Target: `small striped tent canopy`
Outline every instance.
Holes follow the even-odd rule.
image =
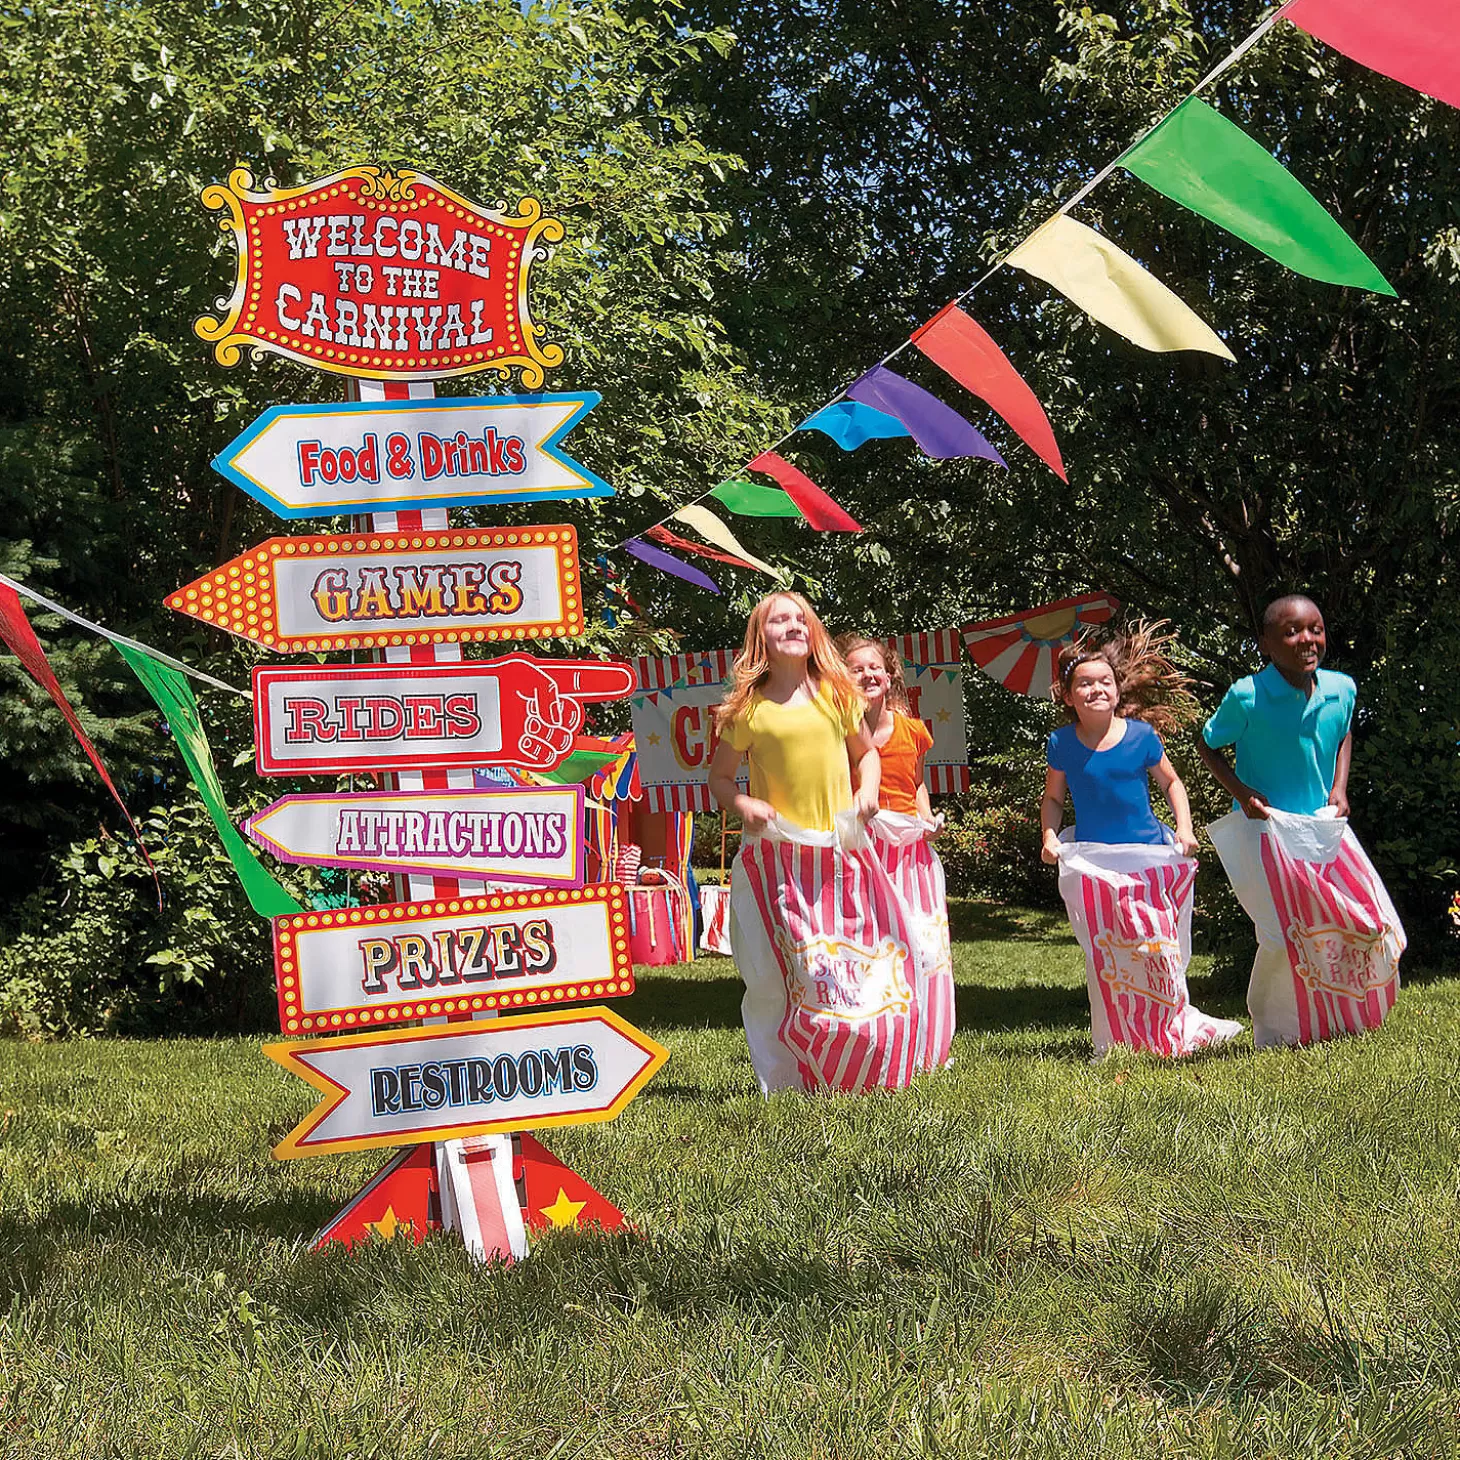
[[[1085,630],[1109,621],[1120,608],[1119,600],[1106,593],[1094,593],[1040,605],[1013,615],[967,624],[960,631],[969,655],[985,674],[1015,693],[1034,698],[1049,698],[1059,649]]]

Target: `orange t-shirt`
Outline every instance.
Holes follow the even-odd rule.
[[[919,773],[919,761],[932,748],[933,740],[924,723],[898,712],[893,712],[894,728],[887,742],[878,748],[881,765],[879,805],[882,809],[909,815],[918,815],[916,794],[922,782]]]

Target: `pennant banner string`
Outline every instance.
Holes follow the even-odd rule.
[[[1189,93],[1141,133],[1130,146],[1092,177],[1068,199],[1057,208],[1051,218],[1066,214],[1084,200],[1122,165],[1123,159],[1152,133],[1185,101],[1207,89],[1251,51],[1298,1],[1284,0],[1283,4],[1265,18],[1225,57],[1203,77]],[[1019,248],[1017,243],[964,290],[953,297],[952,303],[961,303],[972,295],[1007,264],[1010,255]],[[910,338],[900,342],[870,368],[885,366],[913,344]],[[759,454],[763,456],[777,451],[803,428],[798,424]],[[825,401],[819,409],[823,410],[847,397],[847,386]],[[703,502],[712,489],[708,489],[682,506]],[[660,526],[674,515],[672,510],[652,525]],[[1030,238],[1050,220],[1046,218],[1029,234]],[[617,546],[624,549],[629,539]]]
[[[108,629],[85,618],[4,574],[0,574],[0,583],[70,621],[120,646],[125,645],[214,688],[251,700],[250,694],[193,667],[187,665],[156,649]]]

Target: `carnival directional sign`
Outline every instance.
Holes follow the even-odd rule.
[[[255,668],[252,674],[257,771],[263,776],[505,765],[547,771],[566,758],[583,720],[583,703],[623,698],[633,688],[633,670],[626,662],[549,659],[516,653],[490,660],[448,664]]]
[[[605,1121],[621,1113],[666,1059],[668,1051],[606,1007],[589,1007],[438,1027],[372,1031],[329,1039],[264,1045],[264,1054],[310,1083],[325,1098],[273,1151],[281,1159],[528,1129]]]
[[[321,1034],[441,1015],[462,1015],[624,995],[634,990],[626,894],[618,884],[597,884],[583,889],[497,893],[286,915],[273,919],[276,976],[281,1032]]]
[[[253,176],[242,167],[231,172],[227,185],[204,188],[203,205],[228,212],[220,226],[233,234],[238,251],[237,281],[220,318],[204,315],[194,325],[222,365],[237,364],[243,346],[279,354],[325,371],[376,379],[436,379],[519,365],[526,389],[541,386],[545,369],[562,363],[561,347],[544,344],[528,313],[528,268],[543,244],[562,240],[563,226],[528,197],[511,216],[482,209],[420,172],[353,167],[303,187],[255,189]]]
[[[213,468],[282,518],[297,519],[345,513],[612,496],[614,488],[559,449],[559,442],[601,399],[595,392],[570,394],[506,395],[480,398],[274,406],[214,457]]]
[[[281,860],[302,865],[320,865],[408,875],[420,874],[570,888],[583,886],[583,787],[577,785],[510,789],[381,791],[358,791],[346,795],[300,794],[285,796],[248,819],[242,828],[254,842]]]
[[[293,653],[451,642],[494,642],[580,635],[584,628],[575,528],[562,525],[512,529],[452,530],[322,535],[270,539],[167,597],[167,606],[278,652]]]

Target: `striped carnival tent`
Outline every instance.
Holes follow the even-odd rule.
[[[1041,605],[1010,616],[971,623],[959,630],[971,659],[987,676],[1018,694],[1040,699],[1049,697],[1059,650],[1084,631],[1109,621],[1120,608],[1119,600],[1107,593],[1093,593]]]

